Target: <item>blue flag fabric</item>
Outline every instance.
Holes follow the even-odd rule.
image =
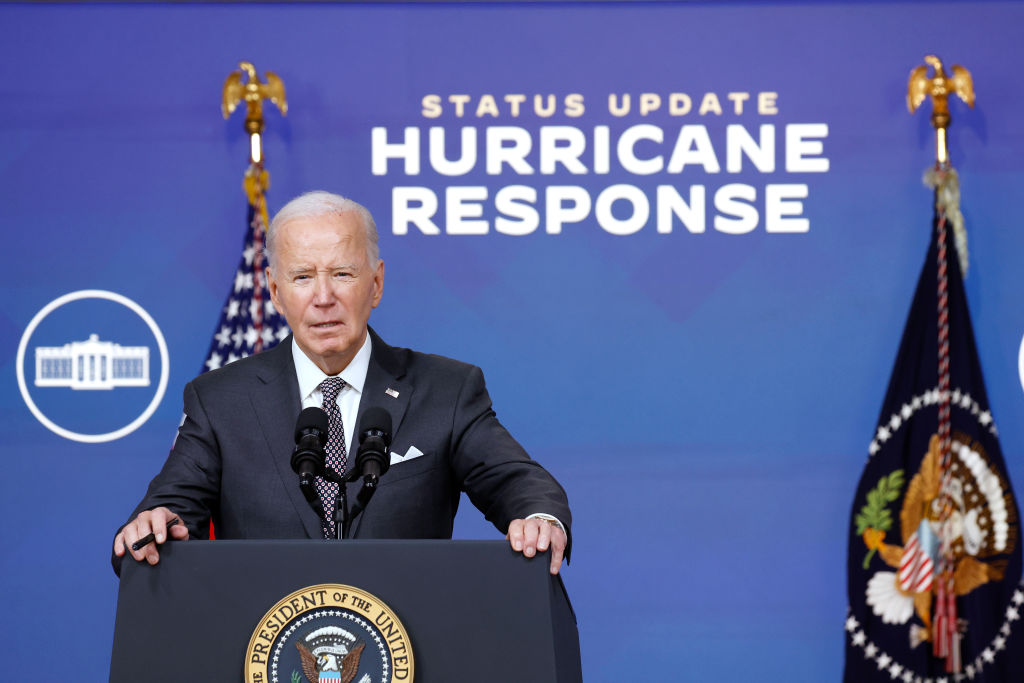
[[[854,499],[849,532],[848,581],[849,609],[845,626],[845,682],[854,683],[878,681],[910,683],[996,682],[1024,681],[1024,590],[1021,585],[1020,530],[1016,504],[988,404],[955,247],[948,239],[948,283],[951,445],[948,472],[948,532],[952,547],[955,668],[951,659],[935,656],[935,639],[942,630],[936,623],[941,543],[939,407],[943,397],[938,378],[938,217],[920,276],[865,467]]]
[[[239,359],[271,348],[287,337],[290,331],[284,318],[274,307],[268,291],[264,270],[263,245],[266,233],[267,219],[264,194],[256,187],[250,196],[247,225],[241,258],[217,325],[202,371],[213,370]]]

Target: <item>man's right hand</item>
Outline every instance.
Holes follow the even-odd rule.
[[[137,561],[146,561],[151,565],[157,564],[159,560],[159,553],[158,546],[166,541],[169,535],[176,540],[188,540],[188,531],[184,524],[180,523],[170,527],[168,532],[168,523],[178,516],[165,507],[159,507],[152,510],[144,511],[122,529],[116,536],[114,540],[114,554],[118,557],[124,556],[126,551]],[[150,543],[136,551],[130,551],[131,545],[141,538],[151,533],[155,534],[155,541]]]

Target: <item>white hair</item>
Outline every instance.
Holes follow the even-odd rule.
[[[329,216],[337,216],[347,213],[355,213],[360,217],[365,232],[368,262],[371,268],[375,268],[379,260],[378,235],[375,222],[369,211],[359,203],[336,194],[324,191],[311,191],[294,198],[282,207],[274,216],[267,230],[264,251],[267,264],[273,268],[273,257],[277,232],[285,223],[298,218],[315,218]]]

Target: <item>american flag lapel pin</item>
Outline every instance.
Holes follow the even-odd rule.
[[[398,391],[390,387],[385,390],[385,393],[393,398],[397,398],[399,396],[399,392]]]

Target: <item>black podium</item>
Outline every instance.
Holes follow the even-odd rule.
[[[124,562],[118,600],[110,678],[111,683],[205,681],[242,682],[248,644],[266,614],[284,597],[308,586],[333,583],[354,586],[377,597],[393,611],[409,636],[415,664],[414,673],[416,683],[581,682],[577,624],[560,578],[549,575],[547,554],[529,560],[512,551],[504,541],[217,541],[168,542],[161,550],[161,562],[155,567]]]

